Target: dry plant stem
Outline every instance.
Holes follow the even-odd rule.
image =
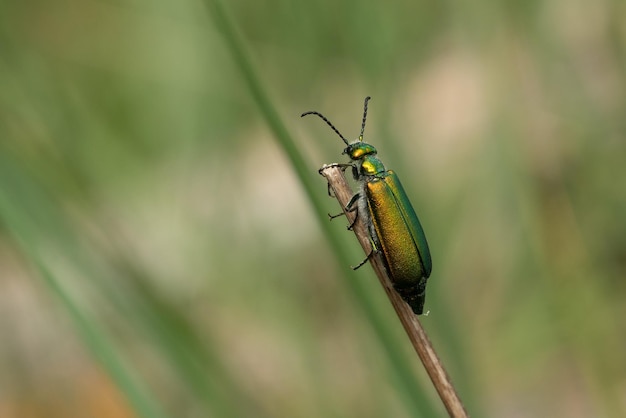
[[[434,349],[417,317],[394,289],[379,254],[372,254],[370,262],[393,306],[415,349],[449,414],[450,417],[457,418],[468,417],[463,405]],[[354,221],[356,213],[345,211],[346,206],[354,194],[345,178],[344,167],[338,164],[324,165],[319,171],[327,180],[336,198],[340,204],[350,224]],[[372,248],[367,227],[358,219],[354,225],[353,230],[366,254],[371,254]]]

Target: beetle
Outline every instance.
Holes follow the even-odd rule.
[[[369,97],[365,99],[361,131],[358,139],[350,144],[345,138],[326,117],[316,111],[305,112],[300,116],[316,115],[326,122],[347,146],[342,153],[348,155],[351,161],[340,166],[352,168],[353,176],[359,186],[358,191],[345,207],[347,211],[357,211],[357,217],[366,225],[373,247],[372,251],[363,262],[356,266],[355,270],[365,264],[375,252],[381,254],[383,263],[395,290],[417,315],[423,314],[426,284],[432,270],[432,259],[424,231],[412,205],[396,173],[386,168],[378,157],[376,148],[363,140]]]

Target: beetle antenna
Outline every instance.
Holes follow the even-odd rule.
[[[364,110],[362,123],[361,132],[359,137],[359,141],[363,142],[364,128],[365,130],[366,119],[368,107],[368,102],[371,98],[372,97],[368,96],[365,98],[364,105]]]
[[[318,116],[323,120],[336,132],[346,145],[349,145],[348,141],[344,138],[344,137],[327,118],[320,113],[315,111],[310,111],[302,114],[301,117],[312,114]]]

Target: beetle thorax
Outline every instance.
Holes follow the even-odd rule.
[[[363,176],[378,176],[386,171],[386,170],[382,162],[374,155],[369,155],[361,159],[360,170],[360,174]]]

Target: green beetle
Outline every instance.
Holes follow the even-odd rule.
[[[367,226],[375,251],[380,253],[386,269],[396,291],[409,305],[415,314],[421,315],[423,311],[426,284],[432,269],[432,261],[427,241],[423,229],[417,216],[396,173],[386,169],[377,155],[377,150],[370,144],[363,142],[363,137],[367,113],[367,107],[370,97],[366,97],[360,136],[355,142],[349,143],[327,118],[317,111],[304,112],[301,117],[312,114],[319,116],[336,132],[347,146],[343,152],[349,156],[352,161],[346,167],[352,167],[354,178],[359,184],[359,190],[348,203],[346,210],[357,210],[357,216]],[[365,264],[372,254],[370,254],[356,269]]]

